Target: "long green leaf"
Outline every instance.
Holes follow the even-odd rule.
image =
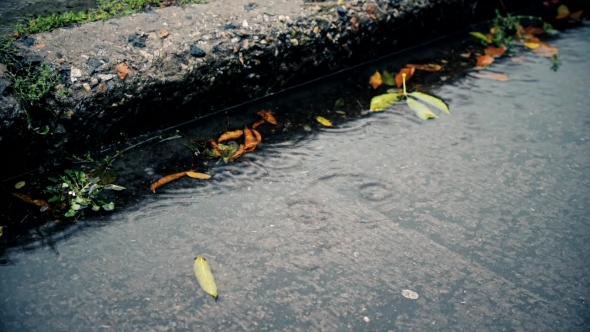
[[[215,298],[217,298],[217,287],[213,276],[210,268],[207,262],[203,257],[199,255],[195,258],[194,263],[194,271],[198,282],[202,289],[207,293],[211,295]]]
[[[441,100],[435,97],[421,92],[416,91],[414,92],[408,94],[408,95],[413,97],[424,103],[426,103],[441,110],[442,111],[450,115],[450,111],[447,105]]]
[[[484,43],[484,44],[488,45],[491,41],[487,36],[482,33],[478,32],[470,32],[469,34],[474,37],[478,39]]]
[[[437,116],[425,105],[418,101],[411,98],[407,98],[407,103],[410,108],[415,111],[416,115],[420,118],[424,120],[426,120],[432,118],[437,118]]]
[[[401,97],[401,95],[397,93],[388,93],[382,95],[376,96],[372,98],[370,108],[371,111],[376,112],[381,111],[390,106],[394,103],[399,101]]]

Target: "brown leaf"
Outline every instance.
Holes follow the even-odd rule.
[[[27,203],[40,207],[43,212],[46,211],[50,211],[51,209],[50,205],[44,200],[40,199],[32,199],[29,195],[20,193],[12,193],[12,195]]]
[[[238,158],[245,153],[245,149],[243,144],[240,144],[240,145],[237,151],[236,152],[230,159],[231,162],[235,161]]]
[[[571,19],[578,20],[580,19],[583,13],[583,10],[579,10],[581,11],[577,11],[573,13],[572,13],[569,15]]]
[[[497,73],[486,72],[482,72],[480,73],[470,73],[469,75],[474,77],[481,78],[491,79],[499,81],[507,81],[508,79],[508,77],[506,75]]]
[[[403,82],[403,80],[402,76],[405,72],[406,76],[406,83],[412,77],[415,71],[415,68],[402,68],[395,78],[396,84],[398,88],[402,86]]]
[[[369,84],[374,88],[372,89],[377,89],[383,83],[382,81],[381,74],[377,71],[370,77]]]
[[[176,180],[186,175],[186,170],[185,172],[173,173],[175,174],[168,175],[163,177],[150,185],[150,190],[155,193],[155,190],[163,185],[175,180]]]
[[[262,119],[258,120],[260,121],[255,122],[252,126],[253,129],[255,129],[266,122],[264,121],[266,120]]]
[[[205,180],[210,178],[211,176],[207,174],[201,173],[196,172],[191,170],[186,172],[186,175],[192,178],[201,179]]]
[[[116,72],[118,76],[121,80],[124,80],[129,73],[131,73],[131,71],[128,66],[124,63],[119,63],[115,68]]]
[[[257,143],[257,144],[261,142],[262,139],[260,133],[256,130],[252,129],[252,133],[253,133],[256,139]]]
[[[486,67],[490,65],[490,64],[494,62],[494,57],[490,55],[482,55],[477,57],[477,66],[480,67]]]
[[[487,46],[484,50],[484,52],[486,55],[497,56],[502,56],[506,50],[507,49],[505,45],[500,46],[502,47]]]
[[[433,72],[440,71],[442,68],[443,67],[437,64],[406,64],[406,67],[409,68],[415,68],[416,70],[420,70],[424,71]]]
[[[209,139],[209,141],[208,141],[211,145],[216,156],[221,156],[221,153],[218,146],[217,141],[216,143],[213,139]]]
[[[536,35],[540,35],[546,32],[541,28],[535,27],[527,27],[525,28],[521,28],[521,29],[520,33],[524,35],[525,34]]]
[[[533,52],[537,54],[548,58],[552,58],[555,55],[559,53],[558,49],[545,43],[539,43],[539,47],[533,48]]]
[[[235,130],[233,131],[229,131],[224,133],[218,138],[217,142],[219,143],[223,143],[229,141],[236,140],[242,136],[243,135],[243,131],[241,130]]]
[[[252,131],[249,128],[245,127],[244,130],[244,152],[249,152],[253,151],[258,143],[258,142]]]
[[[257,114],[262,117],[265,121],[272,124],[277,125],[277,122],[273,115],[274,113],[273,111],[267,110],[262,110],[257,113]]]

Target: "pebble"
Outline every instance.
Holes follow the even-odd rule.
[[[248,20],[244,20],[242,24],[242,28],[243,26],[244,28],[249,27],[249,25],[247,21]]]
[[[114,76],[113,74],[99,74],[98,76],[102,82],[111,80]]]
[[[87,83],[83,83],[83,85],[82,85],[84,89],[88,92],[91,92],[91,88],[89,84]]]
[[[71,72],[70,79],[71,77],[71,82],[76,82],[78,78],[82,76],[82,72],[80,69],[73,67],[71,67]]]
[[[191,45],[190,48],[190,54],[196,57],[205,57],[206,55],[205,51],[195,45]]]
[[[370,319],[366,316],[362,319],[367,323],[371,322],[370,321]]]

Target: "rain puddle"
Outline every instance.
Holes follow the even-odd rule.
[[[587,97],[590,80],[590,28],[586,27],[562,34],[553,44],[559,48],[563,66],[553,73],[548,60],[528,51],[516,61],[507,58],[494,65],[493,71],[509,76],[506,82],[467,77],[431,91],[449,103],[453,116],[442,115],[434,121],[419,121],[404,103],[380,113],[349,114],[358,102],[366,107],[376,92],[366,87],[368,77],[377,70],[399,68],[399,63],[418,56],[413,52],[393,62],[377,63],[241,110],[239,115],[218,116],[181,130],[183,136],[201,139],[255,121],[259,109],[273,109],[280,126],[263,125],[260,129],[263,139],[256,149],[233,163],[209,162],[210,180],[179,179],[148,195],[149,182],[182,169],[205,168],[189,161],[195,150],[186,147],[181,139],[168,139],[144,149],[135,149],[113,164],[119,177],[144,183],[145,190],[131,193],[130,206],[105,218],[87,219],[47,239],[6,253],[0,276],[1,292],[0,329],[4,331],[60,331],[75,328],[87,331],[161,330],[166,331],[308,331],[312,330],[399,331],[478,330],[488,325],[499,331],[587,331],[590,326],[589,285],[589,234],[590,144]],[[193,272],[193,260],[198,254],[206,258],[217,281],[218,301],[201,291]],[[328,107],[341,97],[345,99],[344,115]],[[332,129],[320,126],[314,116],[322,116],[336,123]],[[283,123],[290,113],[300,114],[301,123]]]

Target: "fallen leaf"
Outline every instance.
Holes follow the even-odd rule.
[[[233,162],[234,161],[238,158],[245,153],[245,149],[244,144],[240,144],[236,152],[230,157],[229,161]]]
[[[17,183],[16,183],[14,187],[16,188],[14,189],[20,189],[25,186],[25,181],[21,181]]]
[[[396,84],[398,88],[402,86],[403,82],[403,74],[406,74],[406,82],[412,77],[415,71],[415,68],[402,68],[395,78]]]
[[[494,62],[494,57],[490,55],[482,55],[477,57],[477,66],[480,67],[486,67],[490,65],[490,64]]]
[[[232,131],[229,131],[224,133],[218,138],[217,142],[219,143],[223,143],[225,142],[239,139],[243,134],[243,131],[241,130],[236,130]]]
[[[441,100],[440,99],[430,95],[417,91],[409,93],[408,92],[408,96],[414,97],[414,98],[419,100],[421,102],[426,103],[437,108],[446,113],[450,115],[450,111],[447,105]]]
[[[382,80],[381,74],[377,71],[370,77],[369,84],[374,88],[372,89],[376,89],[383,83]]]
[[[432,118],[437,118],[437,117],[427,106],[416,100],[412,98],[407,98],[406,102],[409,107],[413,110],[420,119],[426,120]]]
[[[208,263],[200,254],[194,260],[194,271],[198,282],[202,289],[207,293],[212,295],[216,300],[218,296],[217,291],[217,287],[212,273]]]
[[[252,129],[252,133],[253,133],[256,139],[257,143],[257,144],[261,142],[262,139],[260,133],[256,130]]]
[[[262,110],[257,113],[257,114],[262,117],[265,121],[272,124],[277,125],[277,122],[273,115],[274,113],[273,111],[267,110]]]
[[[109,190],[120,191],[124,190],[127,188],[118,185],[112,184],[108,184],[103,187],[103,189]]]
[[[484,50],[484,53],[487,55],[498,56],[502,56],[506,50],[507,49],[505,45],[500,46],[502,47],[487,46]]]
[[[569,15],[571,19],[578,20],[580,19],[583,13],[583,10],[582,10],[572,13]]]
[[[527,28],[522,28],[520,32],[521,34],[540,35],[545,33],[545,30],[541,28],[535,27],[525,27]]]
[[[382,78],[383,85],[384,84],[390,86],[395,86],[396,84],[395,79],[388,71],[384,70],[381,78]]]
[[[388,94],[383,94],[372,98],[370,106],[370,111],[375,112],[381,111],[387,108],[393,104],[393,103],[398,102],[401,100],[402,94],[398,93],[386,93]]]
[[[253,151],[258,143],[258,142],[252,131],[249,128],[245,127],[244,130],[244,152],[249,152]]]
[[[463,53],[459,55],[464,58],[469,58],[471,55],[471,53]]]
[[[192,178],[206,180],[211,178],[211,175],[206,174],[202,173],[200,173],[192,171],[188,171],[187,170],[186,175]]]
[[[97,177],[100,179],[98,183],[100,185],[106,185],[114,183],[116,181],[117,177],[116,173],[112,170],[101,167],[101,168],[91,171],[92,178],[93,177]]]
[[[155,193],[155,190],[163,185],[175,180],[176,180],[186,175],[186,170],[185,172],[173,173],[175,174],[168,175],[163,177],[150,185],[150,190]]]
[[[255,122],[252,126],[253,129],[255,129],[266,122],[264,119],[260,119],[259,121]]]
[[[443,67],[437,64],[406,64],[406,67],[411,68],[415,68],[416,70],[420,70],[424,71],[433,72],[440,71],[442,68]]]
[[[41,212],[42,211],[52,210],[51,209],[50,205],[44,200],[40,199],[32,199],[29,195],[20,193],[12,193],[12,195],[27,203],[37,206],[41,208]]]
[[[525,47],[526,47],[530,49],[535,49],[539,47],[540,45],[539,43],[531,42],[527,42],[523,43]]]
[[[215,156],[221,156],[221,153],[218,145],[217,142],[212,139],[208,139],[210,140],[208,141],[211,145],[213,150],[212,150]]]
[[[129,73],[131,73],[131,71],[128,66],[124,63],[119,63],[115,68],[116,72],[118,76],[121,80],[124,80]]]
[[[0,226],[0,238],[3,234],[3,226]]]
[[[498,73],[484,72],[480,72],[482,73],[471,73],[468,75],[479,78],[483,78],[495,80],[500,81],[507,81],[508,79],[508,77],[506,75]]]
[[[557,14],[556,19],[562,19],[568,17],[570,13],[568,7],[565,5],[560,5],[557,10],[558,16]]]
[[[324,126],[328,127],[332,127],[333,126],[331,122],[325,118],[320,116],[317,116],[316,119],[318,122]]]
[[[477,32],[470,32],[469,34],[479,40],[487,44],[491,43],[491,36],[489,35],[484,35],[483,33]]]
[[[402,290],[401,294],[406,298],[414,300],[419,298],[419,295],[415,292],[414,291],[405,289],[406,290]]]
[[[552,58],[555,55],[559,53],[558,49],[555,47],[545,44],[541,44],[540,46],[534,49],[532,51],[538,55],[543,56],[548,58]]]

